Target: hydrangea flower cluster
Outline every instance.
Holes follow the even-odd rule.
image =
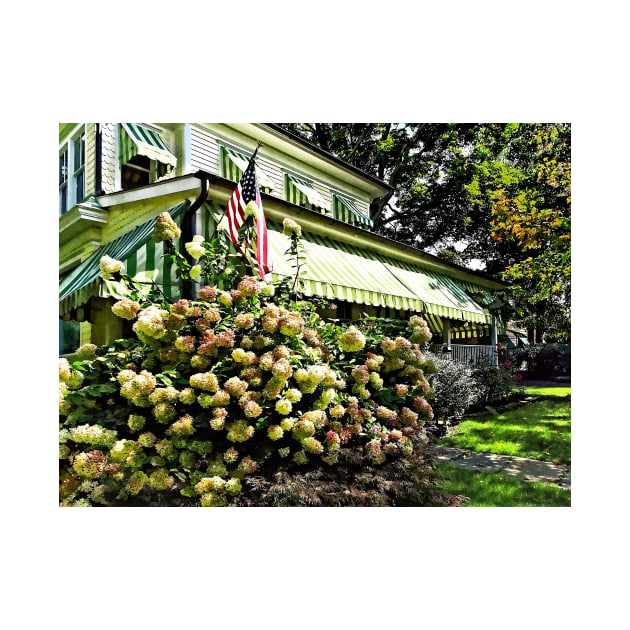
[[[335,465],[344,449],[356,449],[369,465],[378,466],[413,453],[413,438],[433,416],[426,397],[430,390],[425,374],[435,370],[419,348],[431,336],[425,321],[414,315],[402,336],[377,340],[357,325],[328,327],[305,305],[274,300],[274,287],[247,275],[233,289],[217,286],[201,286],[197,299],[146,305],[124,297],[111,308],[117,316],[130,321],[138,342],[99,358],[94,348],[84,355],[85,373],[59,359],[60,409],[64,419],[60,437],[60,494],[63,505],[106,504],[131,498],[137,500],[156,492],[176,493],[203,506],[232,505],[249,477],[276,460],[290,466]],[[179,237],[179,230],[167,213],[159,217],[152,237],[157,241]],[[186,245],[187,252],[196,259],[206,254],[201,236]],[[300,225],[285,219],[282,230],[293,238],[301,237]],[[117,260],[102,260],[101,270],[110,275],[122,269]],[[98,377],[104,360],[117,367],[106,377]]]

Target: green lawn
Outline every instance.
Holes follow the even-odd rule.
[[[445,437],[440,440],[440,445],[475,451],[529,458],[561,464],[571,464],[571,438],[570,399],[562,397],[546,397],[539,401],[496,415],[490,414],[461,422]]]
[[[468,507],[563,507],[571,505],[571,491],[550,484],[525,481],[501,472],[478,472],[465,469],[446,463],[440,463],[434,471],[436,486],[452,495],[462,495],[468,497],[463,506]]]
[[[498,415],[489,414],[462,422],[453,429],[449,435],[438,441],[440,445],[481,452],[530,458],[562,464],[571,464],[570,387],[548,388],[527,387],[526,394],[541,396],[540,400]],[[480,472],[463,469],[447,463],[441,463],[435,468],[434,479],[436,486],[451,494],[467,496],[465,507],[562,507],[571,505],[571,489],[565,489],[549,484],[525,481],[500,472]]]

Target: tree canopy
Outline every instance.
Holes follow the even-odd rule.
[[[538,341],[544,330],[546,340],[570,340],[570,235],[571,125],[563,123],[279,123],[282,127],[299,135],[325,150],[389,184],[396,190],[391,199],[376,200],[373,212],[376,232],[459,264],[476,267],[513,283],[510,299],[511,306],[503,314],[538,332]]]

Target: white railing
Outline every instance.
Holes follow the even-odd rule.
[[[496,359],[496,350],[490,345],[472,345],[452,344],[449,346],[450,352],[443,352],[443,344],[431,344],[430,349],[433,353],[449,357],[454,361],[476,367],[482,365],[492,364],[493,360]]]

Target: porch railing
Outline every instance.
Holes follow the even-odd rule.
[[[446,355],[454,361],[468,365],[472,367],[476,367],[482,365],[492,364],[493,360],[496,356],[496,350],[490,345],[472,345],[452,344],[449,346],[450,352],[443,353],[443,344],[430,344],[430,350],[435,354],[442,355]]]

